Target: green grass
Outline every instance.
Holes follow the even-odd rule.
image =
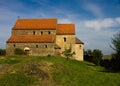
[[[3,68],[2,73],[0,70],[0,86],[120,86],[120,73],[103,72],[106,70],[104,68],[99,66],[99,67],[94,65],[94,64],[87,62],[83,62],[72,60],[69,59],[68,62],[65,58],[59,57],[51,57],[29,56],[11,56],[9,57],[5,57],[1,59],[0,60],[0,69],[1,67],[1,66],[7,64],[9,65],[8,68]],[[14,83],[16,84],[13,84]]]
[[[28,86],[33,83],[33,80],[29,77],[26,76],[22,74],[18,74],[16,73],[14,74],[5,74],[0,77],[0,86]]]

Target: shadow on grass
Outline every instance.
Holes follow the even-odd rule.
[[[99,72],[108,73],[116,73],[120,72],[120,71],[113,70],[106,68],[102,66],[96,66],[95,64],[87,63],[86,65],[90,67],[98,67],[96,68],[102,67],[102,70],[101,68],[96,70]]]
[[[102,70],[97,71],[99,72],[110,73],[120,73],[120,71],[113,70],[109,69],[106,69]]]

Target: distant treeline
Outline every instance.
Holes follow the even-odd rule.
[[[6,54],[6,50],[4,49],[0,49],[0,56],[5,56]]]

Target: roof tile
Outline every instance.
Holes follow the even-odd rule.
[[[75,25],[73,24],[58,24],[57,33],[55,34],[60,35],[75,35]]]
[[[49,43],[55,42],[54,41],[54,36],[52,35],[43,35],[39,36],[29,35],[31,36],[27,35],[13,35],[8,39],[7,43],[36,43],[34,42],[39,43],[46,43],[44,42]]]
[[[49,29],[54,29],[52,30],[56,29],[57,23],[57,19],[18,19],[16,22],[16,23],[13,28],[15,30],[20,29],[25,30],[23,29],[28,29],[32,30],[35,29],[44,29],[42,30]]]

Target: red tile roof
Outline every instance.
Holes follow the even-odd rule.
[[[29,29],[31,30],[36,29],[44,29],[42,30],[48,29],[46,30],[51,29],[55,30],[57,25],[57,19],[18,19],[16,23],[13,28],[15,30],[22,29],[20,30]]]
[[[75,41],[76,39],[76,44],[84,44],[81,40],[76,37],[76,38]]]
[[[58,24],[58,27],[56,33],[58,35],[75,35],[75,25],[73,24]]]
[[[13,35],[8,39],[7,43],[50,43],[54,42],[54,36],[52,35],[43,35],[39,36],[29,35],[31,36],[27,35],[29,36],[25,35]]]

